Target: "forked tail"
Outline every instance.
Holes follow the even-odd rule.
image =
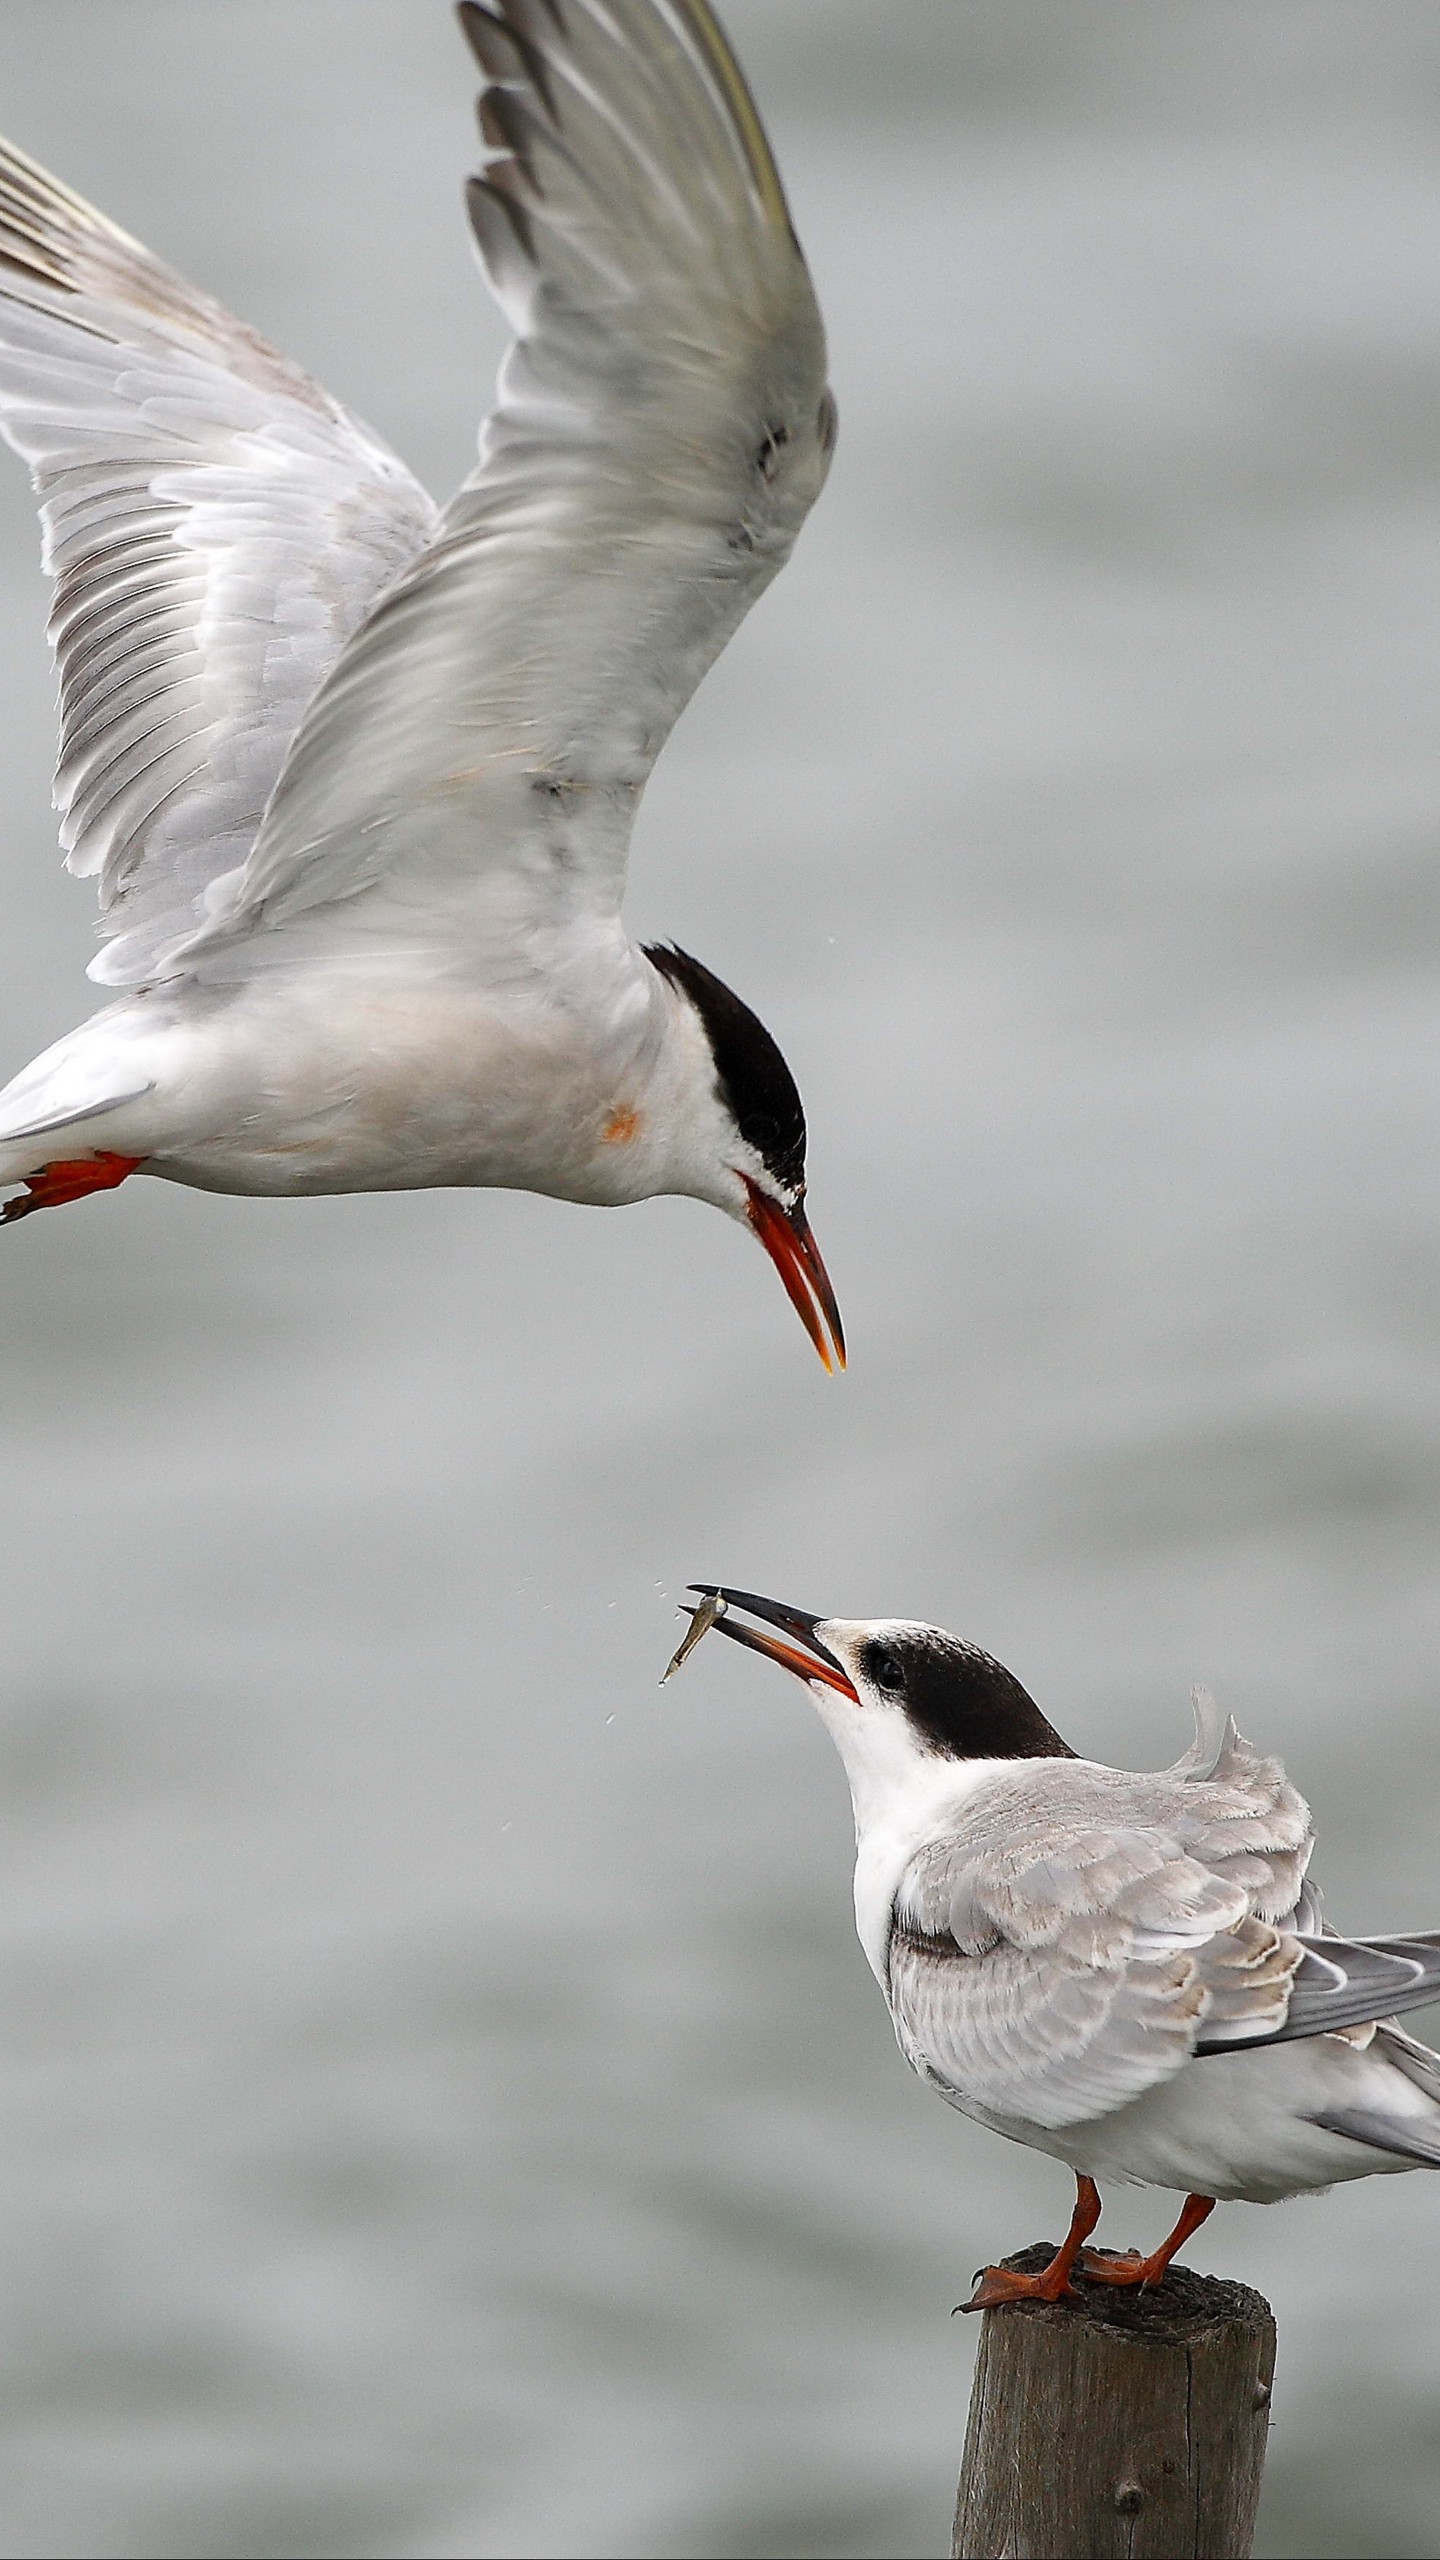
[[[155,1087],[125,1035],[134,1016],[130,1007],[114,1006],[79,1027],[28,1064],[0,1092],[0,1196],[23,1184],[23,1190],[0,1207],[0,1224],[45,1207],[60,1206],[120,1183],[145,1159],[152,1130],[123,1107],[143,1100]]]

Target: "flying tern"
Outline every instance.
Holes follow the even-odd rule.
[[[806,1121],[792,1075],[767,1029],[711,971],[677,948],[633,944],[619,912],[636,804],[676,716],[789,550],[825,478],[836,431],[821,319],[769,146],[736,60],[704,0],[461,0],[460,23],[481,69],[482,172],[468,186],[469,221],[487,277],[514,330],[473,474],[441,512],[384,442],[288,360],[16,149],[0,145],[0,431],[29,462],[40,502],[63,711],[56,793],[69,868],[97,880],[106,941],[89,974],[119,998],[28,1066],[0,1094],[0,1185],[21,1183],[9,1219],[148,1173],[218,1192],[294,1195],[457,1184],[511,1186],[606,1206],[669,1192],[702,1198],[748,1225],[766,1248],[826,1365],[844,1362],[838,1308],[805,1214]]]
[[[968,2309],[1066,2294],[1074,2272],[1119,2286],[1154,2283],[1219,2199],[1269,2202],[1371,2174],[1440,2166],[1440,2056],[1393,2023],[1395,2013],[1440,1997],[1440,1933],[1346,1940],[1326,1928],[1306,1872],[1313,1842],[1309,1810],[1276,1758],[1259,1755],[1204,1691],[1195,1692],[1196,1740],[1171,1769],[1139,1775],[1076,1757],[1011,1672],[979,1648],[924,1623],[824,1618],[726,1586],[691,1585],[702,1597],[693,1621],[768,1656],[806,1683],[847,1769],[856,1825],[855,1907],[858,1932],[908,2062],[949,2104],[1001,2134],[1066,2162],[1077,2178],[1075,2213],[1065,2242],[1039,2274],[987,2267]],[[1150,2255],[1087,2250],[1105,2179],[1180,2190],[1186,2201],[1173,2231]]]

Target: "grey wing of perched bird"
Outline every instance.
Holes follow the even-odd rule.
[[[1325,1926],[1320,1917],[1318,1889],[1303,1876],[1294,1907],[1271,1914],[1288,1937],[1302,1941],[1282,2018],[1271,2023],[1248,2015],[1243,2005],[1230,2015],[1213,2006],[1195,2052],[1203,2054],[1283,2042],[1361,2026],[1440,1997],[1440,1932],[1348,1939]],[[1191,1781],[1229,1777],[1249,1750],[1207,1690],[1194,1692],[1198,1737],[1177,1768]],[[1227,1835],[1222,1828],[1213,1834],[1212,1857]],[[1429,2049],[1402,2039],[1423,2056]]]
[[[89,973],[107,985],[144,981],[165,947],[198,925],[210,886],[245,859],[307,702],[385,586],[426,541],[436,520],[432,501],[384,443],[262,339],[11,145],[0,142],[0,433],[28,460],[40,501],[44,563],[56,582],[50,630],[60,673],[62,730],[55,794],[70,869],[97,878],[106,944]]]
[[[433,540],[351,643],[307,712],[251,856],[216,899],[211,924],[171,956],[178,965],[224,966],[224,949],[324,908],[329,935],[403,925],[409,948],[464,953],[471,972],[513,969],[519,929],[604,924],[617,915],[637,797],[680,710],[751,604],[781,566],[824,479],[834,430],[821,320],[773,160],[741,75],[705,0],[462,0],[461,20],[486,77],[480,123],[492,155],[470,192],[471,220],[488,277],[515,329],[476,469],[447,510]]]
[[[1027,1763],[977,1790],[948,1834],[919,1852],[898,1891],[889,1958],[889,1997],[903,2049],[928,2080],[989,2117],[1056,2128],[1109,2113],[1172,2075],[1194,2056],[1202,2027],[1221,2023],[1246,2040],[1282,2026],[1302,1947],[1280,1924],[1296,1908],[1311,1843],[1308,1810],[1276,1761],[1254,1753],[1227,1724],[1217,1742],[1203,1727],[1199,1739],[1175,1769],[1147,1777],[1068,1760]]]
[[[1284,2017],[1272,2027],[1237,2019],[1231,2024],[1207,2022],[1207,2030],[1195,2049],[1202,2054],[1315,2036],[1390,2018],[1394,2014],[1440,1999],[1440,1933],[1404,1934],[1353,1940],[1327,1930],[1322,1937],[1302,1937]]]

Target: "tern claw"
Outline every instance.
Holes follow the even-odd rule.
[[[1076,2200],[1068,2233],[1046,2264],[1033,2274],[1000,2264],[981,2269],[976,2291],[964,2310],[986,2310],[1026,2299],[1051,2302],[1074,2297],[1075,2289],[1069,2279],[1085,2242],[1101,2217],[1101,2199],[1092,2179],[1086,2173],[1076,2172]]]
[[[1058,2258],[1038,2274],[1029,2275],[1001,2266],[988,2267],[980,2271],[976,2291],[968,2302],[956,2308],[963,2311],[988,2310],[1024,2300],[1054,2301],[1073,2297],[1075,2288],[1070,2284],[1068,2268]]]

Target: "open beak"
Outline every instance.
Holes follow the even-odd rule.
[[[767,1657],[806,1682],[821,1681],[855,1701],[857,1694],[851,1678],[835,1655],[817,1637],[815,1630],[822,1621],[810,1614],[766,1598],[720,1586],[693,1585],[688,1587],[700,1595],[700,1606],[692,1612],[692,1634],[683,1641],[673,1669],[693,1646],[693,1627],[703,1619],[705,1631],[712,1629]],[[799,1641],[791,1642],[741,1623],[728,1613],[740,1608]]]
[[[784,1287],[828,1373],[847,1366],[843,1330],[834,1291],[802,1207],[787,1212],[747,1176],[742,1176],[748,1195],[748,1217],[753,1229],[776,1267]]]

